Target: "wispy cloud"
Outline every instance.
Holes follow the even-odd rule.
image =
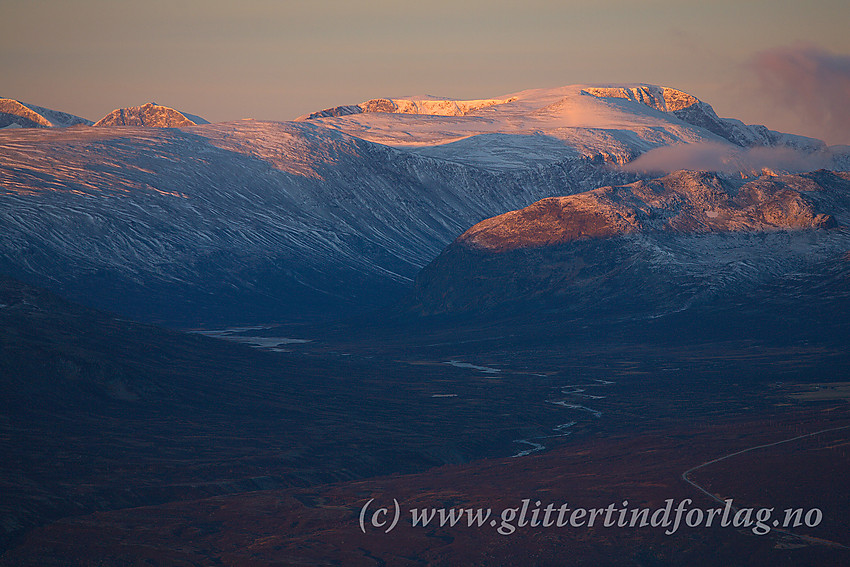
[[[656,172],[667,173],[683,169],[752,174],[767,169],[775,171],[795,173],[810,171],[831,166],[833,155],[829,152],[806,153],[789,147],[764,147],[742,148],[730,144],[712,143],[691,143],[657,148],[645,153],[623,167],[628,171],[637,172]]]
[[[754,77],[760,95],[779,110],[795,113],[810,132],[831,144],[850,144],[850,55],[832,53],[810,44],[780,47],[760,52],[752,58],[747,67]]]

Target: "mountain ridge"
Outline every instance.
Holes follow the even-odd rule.
[[[720,232],[831,228],[838,225],[833,215],[816,211],[816,205],[804,196],[806,190],[820,190],[815,181],[805,184],[806,178],[766,175],[733,189],[719,177],[705,172],[682,171],[656,180],[642,181],[619,187],[605,187],[570,196],[546,198],[524,209],[507,213],[481,222],[466,231],[456,242],[483,249],[498,251],[523,247],[546,246],[565,243],[584,238],[603,238],[648,231],[667,231],[686,234]],[[802,189],[792,188],[791,182]]]
[[[413,293],[404,305],[412,312],[425,315],[447,313],[494,314],[566,313],[583,319],[655,317],[745,295],[761,285],[805,277],[826,279],[835,265],[845,262],[850,248],[850,231],[847,226],[850,203],[850,173],[825,171],[793,176],[767,176],[736,185],[713,174],[683,171],[656,180],[640,181],[621,187],[609,187],[565,197],[545,199],[526,208],[483,221],[462,234],[417,276]],[[829,293],[841,294],[841,280],[833,279]]]

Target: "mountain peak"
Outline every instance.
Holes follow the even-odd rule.
[[[125,108],[121,108],[114,110],[93,125],[96,126],[137,126],[160,127],[181,127],[202,124],[208,124],[209,122],[199,117],[179,111],[169,107],[150,102],[141,106]]]
[[[0,98],[0,129],[21,127],[26,128],[42,128],[65,127],[80,124],[91,125],[90,121],[74,115],[49,109],[8,98]]]
[[[357,104],[332,107],[302,116],[297,120],[314,122],[372,142],[415,150],[429,156],[497,169],[528,167],[575,158],[596,159],[623,164],[650,150],[666,146],[697,143],[728,144],[734,147],[786,146],[808,153],[824,150],[825,144],[821,141],[772,131],[761,125],[747,125],[736,119],[719,118],[711,106],[690,93],[670,87],[645,84],[580,85],[553,88],[531,89],[492,98],[470,99],[444,99],[435,97],[377,98]]]

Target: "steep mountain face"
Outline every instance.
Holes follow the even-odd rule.
[[[279,124],[247,120],[229,124],[199,125],[173,109],[152,105],[117,111],[97,124],[168,126],[172,129],[137,127],[2,132],[0,141],[0,269],[25,281],[41,283],[75,300],[145,320],[184,325],[263,322],[339,315],[390,303],[407,293],[415,275],[458,235],[484,219],[525,207],[545,197],[563,196],[634,181],[641,175],[616,167],[651,149],[669,145],[710,142],[733,147],[733,143],[708,129],[683,120],[676,114],[703,104],[681,91],[644,86],[601,89],[574,86],[524,92],[492,99],[457,101],[426,98],[382,99],[356,106],[360,111],[331,110],[300,121]],[[626,215],[608,228],[615,231],[633,215],[635,235],[650,221],[637,214],[639,195],[629,196],[593,197]],[[744,196],[737,203],[715,202],[699,223],[746,222],[731,213],[747,204]],[[766,140],[753,134],[753,143],[781,143],[802,153],[820,150],[820,142],[785,134]],[[680,199],[674,191],[665,199]]]
[[[0,98],[0,129],[11,128],[42,128],[65,127],[81,124],[91,126],[92,122],[83,118],[66,113],[53,110],[7,98]]]
[[[108,114],[95,123],[94,126],[138,126],[161,127],[176,127],[193,126],[199,124],[208,124],[209,122],[199,117],[181,112],[171,108],[153,103],[148,103],[141,106],[117,109]]]
[[[822,275],[845,263],[850,246],[850,233],[844,228],[850,219],[850,174],[822,171],[804,175],[764,176],[746,183],[733,184],[712,174],[682,171],[657,180],[616,187],[606,187],[576,195],[542,200],[528,207],[480,222],[464,233],[418,276],[411,306],[420,313],[483,312],[527,311],[531,308],[580,316],[599,316],[619,318],[652,317],[744,294],[780,279]]]

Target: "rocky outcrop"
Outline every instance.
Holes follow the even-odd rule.
[[[388,99],[380,98],[366,101],[357,105],[340,106],[326,109],[303,116],[298,120],[307,120],[326,117],[336,117],[362,113],[389,113],[440,116],[462,116],[484,108],[513,102],[516,98],[498,99],[459,100],[424,99]]]
[[[830,214],[817,212],[813,203],[805,196],[806,192],[824,188],[811,181],[803,191],[790,182],[807,179],[794,176],[784,179],[771,176],[760,177],[737,188],[712,173],[683,171],[656,180],[642,181],[619,187],[606,187],[570,196],[547,198],[525,208],[482,221],[465,232],[458,240],[459,244],[495,251],[556,245],[588,238],[604,238],[641,232],[662,231],[684,234],[743,231],[764,231],[782,229],[830,228],[836,225],[836,219]]]

